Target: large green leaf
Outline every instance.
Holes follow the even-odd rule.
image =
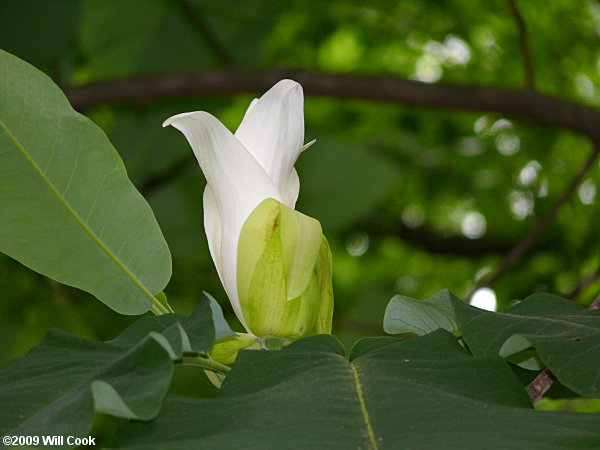
[[[441,328],[454,333],[457,328],[452,300],[459,301],[452,293],[447,290],[443,290],[438,292],[428,299],[420,301],[407,297],[399,295],[394,296],[390,301],[386,309],[384,319],[384,329],[386,333],[394,334],[409,333],[419,335],[423,335]]]
[[[8,53],[0,52],[0,250],[32,269],[63,283],[88,291],[113,309],[124,314],[138,314],[147,311],[155,301],[154,295],[162,291],[171,276],[171,260],[168,248],[150,208],[128,179],[122,161],[102,131],[89,120],[72,109],[62,92],[43,73]]]
[[[594,447],[600,440],[600,415],[533,411],[521,384],[497,355],[471,357],[456,341],[450,333],[440,330],[429,335],[405,341],[389,338],[362,341],[354,348],[348,362],[335,338],[324,335],[303,339],[280,351],[243,351],[223,385],[219,399],[195,399],[172,396],[167,398],[161,414],[151,423],[132,422],[124,427],[117,436],[115,444],[118,448],[161,448],[177,449],[200,448],[280,449],[303,448],[520,448],[534,449]]]
[[[499,313],[494,313],[469,306],[459,301],[455,302],[456,316],[463,336],[474,354],[499,353],[506,357],[531,346],[535,347],[540,358],[561,383],[583,396],[590,397],[600,397],[600,379],[599,375],[600,359],[600,310],[591,311],[571,301],[546,293],[532,295],[516,305]]]
[[[128,419],[150,420],[158,414],[164,397],[169,387],[173,373],[173,360],[181,360],[182,356],[208,352],[212,344],[222,316],[220,309],[209,297],[203,297],[189,318],[173,314],[141,318],[111,341],[99,342],[88,340],[57,330],[51,330],[41,343],[24,356],[10,362],[0,372],[0,404],[12,407],[0,409],[0,435],[59,435],[85,436],[89,431],[94,415],[98,412]]]

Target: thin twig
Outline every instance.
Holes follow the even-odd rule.
[[[524,19],[517,5],[516,0],[507,0],[510,9],[518,29],[520,46],[523,60],[526,80],[526,86],[530,89],[535,89],[534,74],[532,58],[527,29]]]
[[[600,296],[599,294],[589,307],[588,309],[593,310],[600,309]]]
[[[205,357],[198,353],[194,352],[184,352],[181,358],[173,361],[175,364],[192,365],[198,366],[203,368],[203,369],[212,371],[223,375],[227,375],[231,370],[231,368],[225,365],[211,359]]]
[[[544,368],[536,377],[533,381],[528,384],[525,389],[533,403],[537,403],[546,393],[550,388],[556,379],[555,375],[547,368]],[[588,308],[588,310],[593,310],[600,309],[600,294],[596,298]]]
[[[600,147],[594,147],[594,148],[584,163],[562,193],[556,200],[552,206],[541,219],[522,240],[517,243],[501,262],[497,268],[487,276],[480,280],[466,297],[467,302],[474,292],[478,289],[485,286],[491,286],[509,271],[512,266],[519,261],[522,256],[533,246],[552,223],[561,207],[566,203],[576,190],[587,172],[592,166],[598,157],[600,151]]]
[[[219,59],[221,63],[227,66],[235,66],[235,60],[225,46],[223,46],[219,39],[206,22],[203,17],[189,0],[175,0],[175,4],[181,9],[187,19],[192,25],[201,38],[208,44],[215,56]]]
[[[282,78],[291,78],[301,83],[307,95],[321,95],[342,98],[350,98],[399,103],[417,106],[458,110],[493,111],[512,116],[519,116],[547,126],[570,129],[588,136],[600,145],[600,111],[592,107],[568,101],[527,89],[500,88],[442,83],[426,83],[387,76],[336,74],[309,71],[272,69],[262,70],[240,68],[203,71],[181,74],[167,74],[149,77],[135,77],[92,84],[67,90],[67,95],[74,108],[83,109],[102,103],[131,103],[145,105],[160,99],[178,97],[208,96],[263,92]]]
[[[577,297],[583,290],[596,281],[600,279],[600,266],[594,273],[580,281],[571,291],[571,292],[566,295],[566,298],[573,299],[577,298]]]
[[[555,377],[552,373],[548,368],[544,368],[536,377],[535,379],[526,386],[526,390],[529,396],[533,403],[537,403],[549,389],[555,380]]]

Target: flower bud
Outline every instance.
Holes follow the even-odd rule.
[[[269,198],[260,203],[252,212],[242,226],[238,248],[237,285],[241,308],[248,328],[252,333],[264,339],[271,337],[287,338],[291,340],[317,333],[330,333],[333,307],[331,254],[319,222],[273,199]]]

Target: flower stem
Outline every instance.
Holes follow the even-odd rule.
[[[223,375],[227,375],[230,372],[231,368],[223,364],[217,362],[211,359],[206,358],[197,353],[193,352],[184,352],[181,359],[174,360],[174,363],[178,364],[191,365],[195,365],[203,368],[204,369],[219,373]]]

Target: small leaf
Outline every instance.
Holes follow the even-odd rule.
[[[232,364],[237,358],[239,351],[246,349],[251,350],[261,349],[260,341],[254,336],[243,333],[237,333],[233,336],[227,337],[215,341],[212,350],[210,351],[210,355],[214,360],[223,364]]]
[[[165,293],[161,291],[161,292],[155,295],[155,297],[158,301],[164,308],[164,310],[170,312],[174,312],[168,303],[168,299]]]
[[[183,325],[190,339],[191,348],[196,351],[205,353],[209,351],[215,338],[215,329],[213,319],[213,310],[211,306],[211,302],[205,294],[200,299],[191,315],[185,321]]]
[[[391,334],[411,333],[418,335],[424,335],[441,328],[451,332],[457,331],[457,326],[454,311],[452,304],[453,300],[460,301],[449,290],[442,290],[433,295],[432,297],[426,300],[416,300],[408,297],[397,295],[391,299],[386,309],[384,319],[384,332]]]
[[[221,339],[232,336],[235,336],[235,334],[225,319],[220,305],[209,293],[204,292],[205,297],[207,297],[210,302],[210,306],[212,311],[212,318],[215,330],[215,340]]]

